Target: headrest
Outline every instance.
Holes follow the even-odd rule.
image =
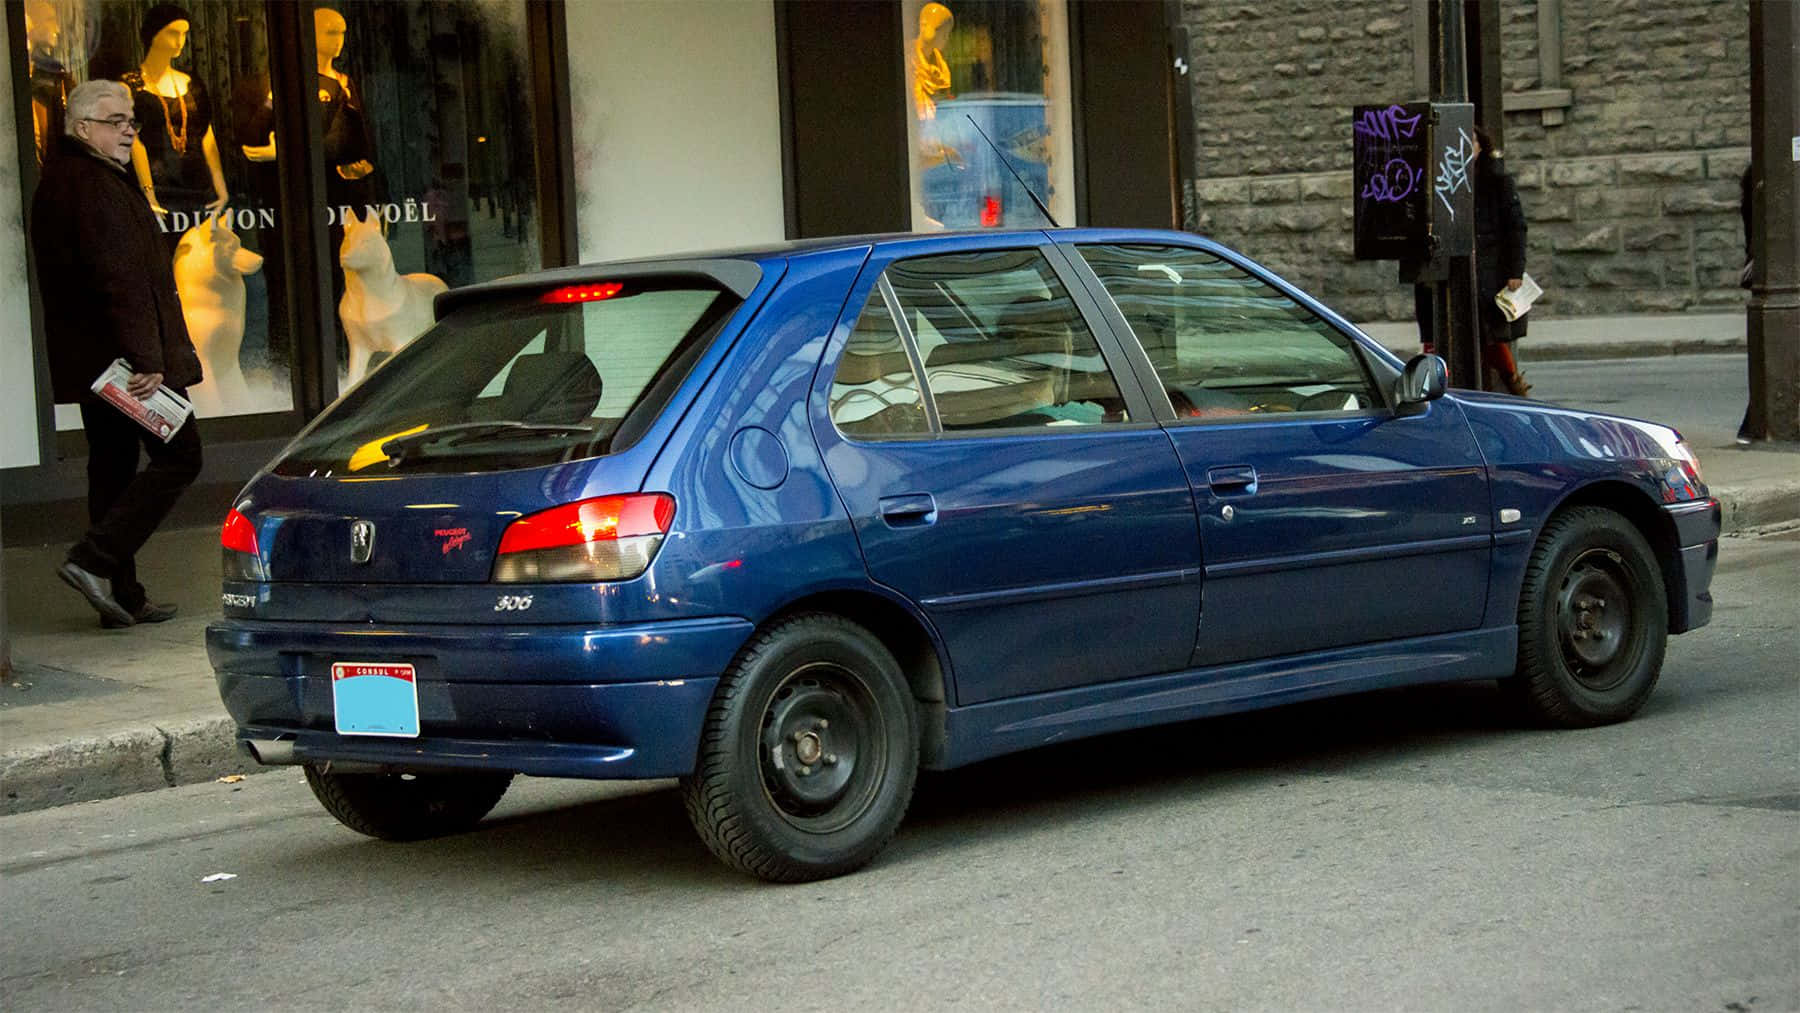
[[[592,361],[583,353],[559,351],[520,355],[513,362],[501,392],[502,418],[519,421],[564,424],[573,424],[589,418],[599,402],[602,394],[602,379]]]

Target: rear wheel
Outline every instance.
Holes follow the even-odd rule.
[[[706,719],[695,773],[681,782],[688,816],[707,847],[726,863],[748,874],[773,881],[798,882],[845,874],[869,862],[891,839],[910,801],[918,766],[918,718],[905,678],[890,653],[871,633],[841,617],[813,613],[789,619],[761,634],[733,664],[719,685]]]
[[[460,772],[404,774],[382,773],[338,773],[308,763],[304,772],[310,788],[327,811],[348,828],[373,837],[394,841],[420,840],[468,830],[480,821],[501,800],[513,777],[512,773]]]
[[[1663,584],[1656,558],[1642,535],[1623,516],[1599,507],[1579,507],[1556,516],[1544,528],[1528,565],[1518,608],[1519,652],[1517,675],[1504,683],[1532,716],[1551,724],[1569,727],[1589,726],[1625,720],[1641,708],[1659,677],[1667,640],[1667,610]]]

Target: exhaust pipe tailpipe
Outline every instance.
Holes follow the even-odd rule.
[[[299,763],[295,756],[295,745],[292,740],[276,739],[247,739],[242,741],[246,749],[258,763],[271,766],[294,765]]]

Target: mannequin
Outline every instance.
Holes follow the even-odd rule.
[[[146,13],[139,32],[146,52],[139,69],[123,76],[123,82],[134,91],[134,114],[141,128],[132,150],[132,163],[138,180],[151,207],[162,217],[177,211],[193,215],[221,210],[229,200],[218,147],[211,125],[212,107],[206,88],[198,79],[173,67],[172,61],[184,50],[192,19],[184,9],[173,4],[158,4]],[[178,243],[179,229],[171,235]]]
[[[50,145],[64,132],[64,113],[68,93],[74,86],[74,78],[55,55],[61,32],[60,18],[53,4],[46,0],[30,0],[24,7],[28,52],[31,104],[37,160],[41,167]]]
[[[189,389],[189,395],[202,417],[246,411],[255,407],[238,358],[244,332],[246,289],[242,276],[258,272],[263,267],[263,257],[242,248],[226,217],[222,215],[201,222],[183,233],[175,255],[173,269],[184,319],[203,366],[204,381]]]
[[[436,295],[447,290],[446,284],[434,275],[422,273],[398,275],[378,215],[359,220],[353,212],[346,217],[340,255],[345,282],[344,293],[339,303],[339,315],[346,334],[348,347],[347,382],[354,383],[367,373],[375,353],[393,354],[429,327],[434,320],[433,301]]]
[[[922,120],[935,119],[936,97],[951,87],[951,73],[941,51],[941,44],[948,36],[953,24],[953,15],[947,6],[937,2],[928,2],[920,9],[918,33],[913,42],[910,62],[913,75],[913,87],[917,117]]]
[[[319,99],[323,107],[322,133],[328,167],[327,187],[330,204],[358,207],[375,202],[377,195],[369,140],[360,97],[349,76],[335,69],[334,62],[343,51],[347,34],[347,22],[336,10],[320,7],[314,13]]]

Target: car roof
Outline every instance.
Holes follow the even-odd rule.
[[[664,254],[653,257],[579,264],[514,275],[451,290],[437,296],[434,307],[438,319],[457,306],[498,296],[539,291],[548,286],[582,284],[604,279],[639,276],[693,275],[711,279],[745,298],[760,280],[765,266],[801,255],[940,239],[989,240],[996,246],[1017,245],[1021,239],[1034,244],[1048,238],[1061,242],[1196,239],[1195,235],[1165,230],[1072,228],[1064,229],[993,229],[935,232],[902,232],[808,238],[729,248]]]

